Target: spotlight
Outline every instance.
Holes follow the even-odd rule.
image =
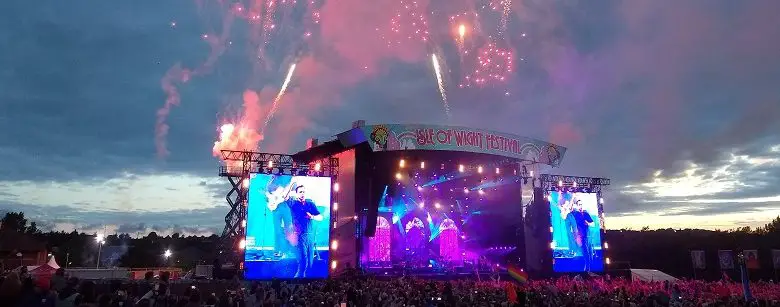
[[[575,182],[573,182],[572,185],[573,187],[577,187],[577,183]]]
[[[425,208],[424,207],[424,202],[420,201],[422,202],[418,203],[418,207],[421,209]]]
[[[398,180],[401,180],[402,176],[400,172],[395,174],[395,178]]]
[[[609,249],[609,245],[608,242],[605,241],[604,244],[604,249]]]
[[[331,263],[331,268],[332,270],[336,270],[337,266],[337,261],[335,260],[334,259]]]
[[[404,168],[405,166],[405,160],[403,159],[402,158],[399,162],[399,166],[400,168]]]
[[[605,258],[605,262],[608,266],[609,265],[611,264],[610,258],[606,257],[608,258]]]
[[[242,220],[242,224],[241,222],[243,228],[245,228],[247,226],[247,222],[246,220]]]
[[[422,191],[423,189],[423,187],[422,186],[418,186],[417,189],[418,191]]]
[[[465,170],[465,166],[461,164],[460,166],[459,164],[459,169],[458,167],[459,172],[463,173]]]
[[[485,192],[481,189],[479,189],[478,192],[480,195],[484,195]]]
[[[333,204],[333,211],[337,211],[338,209],[338,204],[339,203],[335,202]]]
[[[267,165],[269,165],[266,167],[270,168],[273,168],[274,166],[274,165],[273,161],[268,161]]]
[[[321,163],[317,162],[314,167],[314,170],[318,172],[320,171],[322,166]]]
[[[604,199],[603,198],[599,198],[599,203],[602,204],[604,203]]]
[[[532,177],[534,176],[534,171],[532,170],[530,171],[529,172],[529,176]]]
[[[423,169],[425,168],[425,162],[423,161],[421,162],[420,163],[420,168]]]
[[[246,241],[245,239],[241,239],[239,242],[239,246],[238,247],[243,250],[246,246]]]
[[[250,179],[247,178],[243,179],[243,180],[242,184],[244,188],[248,188],[249,186],[249,180]]]
[[[337,240],[333,240],[331,243],[331,249],[333,250],[337,250],[338,248],[338,242]]]
[[[468,194],[469,192],[470,191],[466,188],[463,189],[464,193]]]
[[[478,173],[482,174],[481,173],[483,172],[483,168],[482,166],[478,166],[478,170],[477,168]]]
[[[438,209],[441,207],[440,203],[436,202],[434,205],[435,208]]]
[[[559,180],[558,185],[560,187],[564,186],[563,185],[563,181],[561,180]]]
[[[336,182],[335,184],[334,182],[333,189],[336,193],[337,192],[340,190],[340,186],[338,182]]]
[[[495,173],[498,174],[500,174],[500,168],[496,167],[495,169]]]

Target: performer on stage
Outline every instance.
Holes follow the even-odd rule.
[[[306,190],[305,185],[294,183],[292,191],[293,195],[285,203],[291,212],[292,220],[292,227],[294,235],[290,237],[292,245],[296,247],[296,251],[298,259],[298,269],[294,277],[297,278],[303,278],[307,277],[307,271],[313,264],[314,259],[315,239],[312,232],[311,221],[322,221],[323,217],[312,200],[305,197]]]
[[[585,271],[589,271],[593,255],[593,250],[589,240],[589,228],[594,222],[591,216],[583,207],[580,200],[575,198],[572,202],[573,207],[571,213],[570,211],[566,218],[566,223],[569,236],[570,248],[576,251],[576,256],[583,256]]]

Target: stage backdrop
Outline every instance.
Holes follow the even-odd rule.
[[[330,208],[332,186],[330,177],[315,177],[261,174],[253,174],[250,180],[248,195],[248,211],[245,254],[245,278],[250,279],[297,278],[324,278],[328,276]]]
[[[553,235],[552,243],[553,255],[553,271],[558,272],[600,272],[604,270],[603,254],[601,246],[601,224],[599,220],[598,203],[598,197],[596,193],[575,193],[552,191],[550,195],[551,222]]]

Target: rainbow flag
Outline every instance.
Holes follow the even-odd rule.
[[[509,265],[507,269],[509,275],[519,282],[522,283],[526,283],[528,280],[528,274],[521,269],[514,265]]]

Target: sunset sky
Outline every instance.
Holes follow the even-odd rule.
[[[248,63],[255,60],[245,19],[235,18],[230,29],[223,28],[231,9],[206,4],[218,1],[60,1],[4,1],[0,6],[0,148],[0,210],[23,211],[46,229],[143,233],[219,233],[228,209],[224,199],[228,183],[217,175],[218,160],[211,153],[220,125],[242,114],[244,92],[257,91],[261,105],[253,116],[263,122],[291,62],[299,63],[288,89],[270,123],[258,150],[284,153],[302,150],[308,137],[326,139],[350,127],[351,122],[445,124],[493,130],[546,140],[569,148],[562,165],[551,173],[612,178],[605,197],[607,228],[695,228],[718,229],[762,225],[780,214],[780,20],[780,0],[605,1],[514,1],[505,35],[515,54],[515,68],[508,81],[479,89],[458,89],[460,60],[447,23],[431,16],[431,43],[387,47],[378,29],[387,29],[398,0],[328,0],[319,11],[321,19],[314,35],[306,40],[279,32],[266,53],[270,68],[260,73]],[[157,116],[167,97],[161,83],[177,64],[185,68],[209,67],[176,83],[181,104],[170,106],[168,116]],[[441,53],[452,118],[448,120],[431,66],[430,50]],[[418,1],[439,17],[470,8],[478,0]],[[496,35],[492,24],[484,21],[480,36]],[[307,25],[289,25],[290,29],[309,29]],[[170,128],[162,137],[161,121]],[[170,154],[159,155],[161,143]],[[280,31],[288,30],[288,23],[279,23]]]

